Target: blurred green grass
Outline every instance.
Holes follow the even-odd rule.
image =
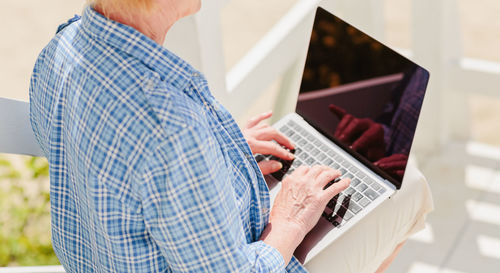
[[[49,165],[45,158],[33,157],[14,157],[0,156],[0,266],[22,266],[55,265],[60,263],[53,251],[50,239],[50,219],[49,174]]]

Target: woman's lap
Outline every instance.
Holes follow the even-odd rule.
[[[424,228],[426,214],[433,210],[433,202],[427,181],[416,167],[409,162],[402,187],[392,198],[387,200],[328,247],[306,264],[306,268],[311,272],[324,272],[328,269],[340,273],[354,273],[375,272],[385,259],[392,254],[396,247],[414,233]]]

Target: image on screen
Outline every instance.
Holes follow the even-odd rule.
[[[356,157],[369,165],[373,169],[397,182],[401,185],[429,77],[427,71],[355,28],[320,8],[316,16],[301,85],[296,112],[318,129]]]

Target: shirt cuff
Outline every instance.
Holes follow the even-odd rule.
[[[251,248],[255,248],[255,252],[257,256],[257,258],[261,264],[266,266],[267,268],[266,272],[285,272],[285,266],[284,258],[278,250],[262,241],[258,241],[251,244]]]
[[[291,273],[306,273],[308,272],[302,264],[293,256],[292,256],[291,260],[287,266],[286,268],[286,272]]]

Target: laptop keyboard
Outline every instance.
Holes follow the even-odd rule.
[[[378,182],[370,178],[362,171],[344,159],[343,156],[337,153],[295,122],[291,120],[286,124],[278,129],[295,143],[295,150],[291,151],[296,155],[294,160],[288,161],[272,156],[257,155],[256,160],[260,161],[265,159],[281,161],[284,167],[279,171],[272,174],[276,179],[281,181],[284,176],[291,173],[298,167],[302,165],[326,165],[341,171],[343,179],[347,177],[351,178],[351,183],[349,187],[337,195],[329,201],[322,216],[336,227],[343,225],[351,219],[363,209],[385,192],[385,188],[381,186]],[[330,182],[326,187],[340,180],[340,178]]]

